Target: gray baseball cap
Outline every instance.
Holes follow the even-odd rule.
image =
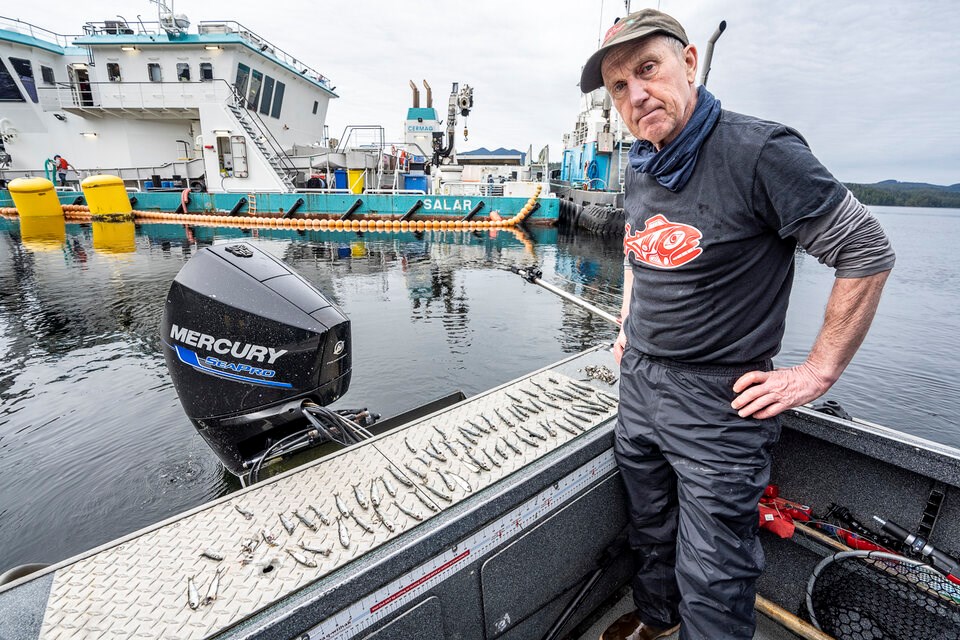
[[[600,67],[605,56],[613,47],[657,33],[672,37],[682,42],[685,46],[690,44],[684,29],[677,20],[665,13],[652,9],[644,9],[628,15],[621,19],[608,30],[599,49],[591,55],[583,68],[580,81],[581,92],[588,93],[604,85]]]

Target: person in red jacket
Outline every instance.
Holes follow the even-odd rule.
[[[66,177],[69,166],[68,160],[59,155],[55,155],[53,158],[60,183],[60,186],[66,186]]]

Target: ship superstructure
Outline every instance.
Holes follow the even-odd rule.
[[[87,173],[111,172],[136,188],[193,187],[214,192],[288,192],[306,178],[290,155],[291,149],[326,145],[324,124],[329,100],[337,96],[328,78],[236,21],[202,21],[189,33],[189,20],[161,6],[157,22],[128,21],[122,18],[85,24],[81,36],[60,35],[17,20],[0,18],[0,176],[6,180],[25,175],[42,175],[54,154],[67,158],[74,169],[68,175],[73,182]]]

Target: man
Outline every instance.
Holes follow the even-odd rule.
[[[66,178],[69,165],[65,158],[64,158],[59,155],[55,155],[53,159],[55,164],[55,168],[59,178],[60,184],[62,187],[66,187]]]
[[[604,85],[628,129],[636,136],[626,180],[625,273],[622,328],[613,351],[621,367],[621,399],[614,451],[625,482],[637,569],[633,585],[636,612],[620,619],[601,638],[660,639],[679,629],[681,639],[748,639],[755,633],[755,581],[763,569],[763,555],[757,536],[759,500],[770,474],[770,449],[779,436],[778,413],[816,399],[832,386],[859,347],[873,318],[885,279],[894,262],[893,250],[876,220],[813,156],[800,134],[782,125],[722,110],[719,101],[695,82],[698,54],[681,25],[668,15],[649,9],[629,15],[614,26],[584,67],[580,87],[586,93]],[[821,331],[806,361],[794,367],[773,369],[771,360],[781,345],[797,243],[837,272]]]

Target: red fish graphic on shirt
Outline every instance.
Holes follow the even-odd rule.
[[[671,222],[660,213],[646,220],[644,230],[633,233],[629,224],[625,225],[624,253],[629,257],[632,253],[635,260],[653,266],[670,269],[686,264],[700,255],[704,251],[699,245],[702,234],[697,228],[686,224]]]

